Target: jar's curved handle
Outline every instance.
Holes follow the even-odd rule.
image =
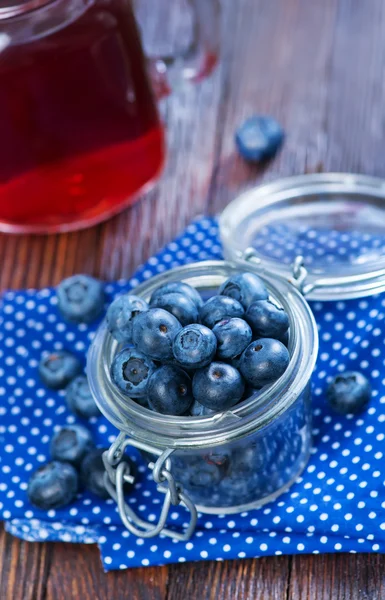
[[[220,49],[220,5],[219,0],[187,0],[193,12],[193,29],[194,33],[192,41],[188,49],[178,54],[172,55],[149,57],[151,75],[156,95],[161,98],[178,88],[184,81],[198,82],[210,75],[218,61]]]
[[[161,451],[147,444],[129,438],[122,432],[108,450],[102,455],[106,471],[104,478],[106,489],[118,505],[119,514],[124,525],[131,533],[139,537],[150,538],[162,534],[180,541],[187,541],[194,532],[197,519],[197,511],[193,502],[183,491],[182,487],[176,483],[171,472],[171,466],[170,457],[174,450]],[[130,473],[129,465],[121,460],[127,445],[157,456],[157,461],[148,463],[153,472],[154,481],[158,484],[157,489],[165,494],[164,501],[160,517],[156,525],[140,518],[132,508],[125,502],[123,486],[125,482],[133,483],[134,479]],[[169,511],[172,506],[183,504],[190,513],[190,521],[188,526],[182,533],[165,527]]]

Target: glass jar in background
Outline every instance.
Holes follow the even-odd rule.
[[[138,199],[139,194],[159,177],[165,158],[164,131],[158,115],[154,92],[159,96],[165,95],[182,79],[198,81],[210,73],[218,58],[218,0],[191,0],[194,36],[189,48],[174,56],[156,57],[147,62],[130,0],[10,0],[0,6],[0,231],[44,233],[77,229],[94,224],[118,212]]]

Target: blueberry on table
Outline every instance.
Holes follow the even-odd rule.
[[[218,411],[223,411],[237,404],[243,395],[245,386],[244,381],[240,373],[235,368],[228,364],[220,362],[213,362],[208,366],[196,372],[193,379],[193,395],[195,399],[208,408]]]
[[[241,355],[240,364],[240,370],[249,385],[255,388],[259,388],[273,383],[281,377],[288,367],[290,360],[290,356],[288,350],[280,341],[269,338],[261,338],[251,343]]]
[[[362,373],[354,371],[348,371],[335,376],[329,385],[327,391],[327,397],[330,405],[338,414],[356,414],[365,409],[371,398],[371,386],[368,380]]]
[[[175,338],[173,345],[173,353],[177,363],[186,368],[200,368],[209,364],[214,357],[217,347],[217,341],[213,332],[208,328],[203,325],[197,324],[193,324],[185,327],[179,332]]]
[[[249,325],[243,319],[237,318],[230,319],[225,319],[217,323],[212,330],[217,339],[217,359],[222,360],[233,359],[242,353],[252,340],[252,331]]]
[[[211,329],[215,326],[215,324],[224,319],[239,317],[243,317],[245,312],[240,302],[235,299],[225,296],[213,296],[207,300],[200,310],[199,315],[202,324]]]
[[[165,365],[156,370],[151,377],[148,386],[147,392],[149,405],[152,410],[161,414],[181,416],[185,414],[188,410],[193,402],[191,379],[182,369],[174,366]]]
[[[138,296],[128,294],[117,297],[110,305],[107,311],[106,320],[108,329],[114,338],[119,342],[124,343],[128,343],[132,342],[132,324],[135,317],[142,312],[148,310],[148,306],[147,302]]]
[[[274,156],[282,144],[284,139],[284,132],[280,124],[274,118],[267,116],[256,115],[245,120],[237,130],[235,136],[236,145],[240,154],[246,161],[256,163]]]
[[[49,388],[57,390],[65,388],[75,377],[81,373],[82,369],[82,365],[79,359],[74,355],[66,351],[57,351],[42,358],[39,364],[39,374],[42,381]]]
[[[178,320],[182,326],[194,323],[198,321],[198,306],[190,297],[181,293],[173,292],[169,292],[162,295],[157,295],[151,303],[151,308],[161,308],[173,314]]]
[[[196,400],[194,400],[194,401],[190,408],[190,415],[193,416],[208,416],[214,414],[218,412],[217,410],[210,409],[202,405],[201,403]]]
[[[94,448],[94,443],[90,431],[85,427],[81,425],[69,425],[61,428],[53,437],[50,444],[50,452],[53,460],[70,463],[76,467],[80,466],[81,463],[86,454]]]
[[[101,413],[93,397],[89,386],[87,377],[84,375],[79,375],[69,383],[66,389],[66,400],[68,408],[75,414],[80,417],[86,419],[99,416]]]
[[[80,480],[84,488],[101,498],[108,499],[110,496],[104,484],[104,475],[106,471],[103,460],[103,453],[109,449],[107,448],[95,448],[85,456],[81,464],[80,471]],[[125,454],[122,458],[121,462],[128,464],[129,468],[129,474],[135,478],[136,480],[137,472],[136,464]],[[126,494],[132,491],[134,487],[134,483],[124,482],[123,489]]]
[[[284,309],[277,306],[269,300],[259,300],[252,303],[247,309],[245,318],[251,327],[255,336],[265,338],[272,338],[281,340],[286,333],[289,327],[289,319],[287,314]]]
[[[253,273],[247,272],[243,272],[235,275],[226,280],[219,288],[219,294],[225,296],[235,299],[246,309],[254,302],[258,300],[266,300],[268,297],[268,292],[264,283],[260,277]]]
[[[70,277],[62,281],[57,287],[58,307],[63,317],[72,322],[79,323],[90,323],[96,319],[102,312],[104,308],[105,297],[103,284],[98,280],[87,275],[79,274]]]
[[[170,282],[163,285],[156,289],[153,293],[150,300],[150,304],[153,304],[158,297],[170,293],[180,293],[190,298],[198,308],[204,303],[201,297],[199,292],[193,287],[187,284],[180,281]]]
[[[172,359],[173,355],[172,349],[173,341],[177,334],[182,328],[180,322],[170,313],[160,308],[152,308],[147,311],[140,314],[134,319],[132,337],[137,350],[148,356],[154,360],[165,361]]]
[[[40,509],[45,510],[56,509],[70,504],[76,496],[78,491],[78,475],[76,470],[71,464],[64,462],[53,461],[38,468],[32,475],[29,481],[27,491],[28,498],[31,504]]]
[[[124,349],[115,356],[111,368],[111,378],[120,390],[126,395],[136,398],[146,397],[147,392],[147,388],[149,380],[156,368],[155,363],[145,355],[137,350],[128,348]]]

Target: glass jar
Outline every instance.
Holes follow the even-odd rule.
[[[262,275],[271,298],[287,312],[290,322],[289,350],[291,355],[290,364],[282,379],[229,410],[206,417],[177,417],[158,414],[142,407],[122,394],[113,383],[110,376],[110,365],[120,346],[109,333],[105,323],[100,327],[89,351],[87,370],[92,391],[102,412],[124,435],[140,443],[131,444],[148,453],[156,451],[171,457],[171,473],[175,481],[182,485],[184,492],[199,511],[206,513],[234,513],[256,507],[274,499],[290,486],[306,465],[309,456],[311,440],[310,380],[317,354],[318,344],[317,328],[311,311],[297,288],[287,281]],[[211,296],[225,279],[238,272],[253,270],[250,265],[241,266],[223,261],[206,261],[171,270],[156,277],[135,289],[135,293],[147,300],[158,286],[168,282],[181,280],[197,288],[204,298]]]
[[[217,0],[191,0],[186,6],[158,0],[145,8],[153,26],[161,16],[177,15],[180,23],[184,12],[192,25],[188,47],[179,47],[163,56],[157,52],[149,59],[145,54],[131,0],[4,0],[0,5],[0,231],[15,233],[50,233],[74,230],[94,225],[130,206],[159,178],[165,161],[164,127],[158,114],[155,96],[163,97],[186,81],[199,82],[212,72],[219,56],[219,6]],[[163,41],[168,42],[175,32],[164,33],[165,28],[161,27]]]
[[[317,327],[306,298],[336,300],[370,295],[385,289],[385,182],[374,178],[347,174],[324,174],[294,177],[247,191],[229,205],[220,216],[219,227],[226,261],[209,261],[191,264],[160,274],[136,288],[135,293],[148,300],[157,287],[167,282],[181,280],[197,288],[205,299],[213,294],[226,278],[241,271],[253,271],[263,278],[272,300],[286,311],[290,320],[289,339],[290,364],[286,372],[275,384],[260,391],[230,410],[207,417],[176,417],[157,414],[140,406],[119,392],[110,380],[110,366],[119,346],[109,333],[105,323],[100,327],[89,351],[87,368],[91,389],[101,411],[122,432],[105,456],[106,485],[117,502],[123,523],[134,534],[149,537],[162,533],[177,539],[187,539],[193,532],[198,510],[205,513],[234,513],[257,507],[276,498],[292,484],[307,463],[311,444],[311,403],[310,382],[318,351]],[[132,477],[120,460],[127,445],[139,448],[147,459],[159,490],[165,494],[164,505],[156,526],[139,518],[124,500],[123,481]],[[191,512],[190,524],[184,532],[166,529],[165,525],[170,505],[184,504]],[[274,236],[282,246],[278,249],[268,242]],[[345,242],[351,240],[342,252],[336,240]],[[314,238],[324,245],[323,249],[313,243]]]

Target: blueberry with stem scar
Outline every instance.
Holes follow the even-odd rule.
[[[289,364],[290,358],[288,350],[282,343],[277,340],[268,338],[261,338],[251,343],[241,355],[240,364],[240,370],[249,385],[254,388],[259,388],[273,383],[281,377],[286,370]]]
[[[185,327],[179,332],[174,341],[173,346],[173,354],[178,364],[185,368],[190,368],[194,369],[203,367],[211,362],[215,355],[217,344],[216,338],[213,332],[203,325],[197,324],[193,324]]]
[[[90,431],[81,425],[69,425],[61,428],[52,438],[50,446],[50,452],[53,460],[70,463],[76,467],[78,467],[87,453],[94,448],[94,443]]]
[[[170,313],[160,308],[153,308],[140,314],[134,319],[132,337],[137,350],[154,360],[165,361],[172,359],[173,355],[172,347],[174,339],[182,327],[179,321]]]
[[[156,368],[155,364],[152,360],[142,353],[134,349],[127,348],[123,350],[115,356],[111,368],[111,377],[113,381],[124,394],[133,398],[138,398],[145,397],[147,393],[147,388],[149,380]]]
[[[235,299],[225,296],[213,296],[200,308],[199,316],[202,324],[211,329],[215,326],[215,324],[222,320],[237,317],[243,317],[245,312],[241,304]]]
[[[84,488],[101,498],[106,499],[110,497],[104,482],[105,466],[104,468],[103,456],[104,452],[109,450],[106,448],[96,448],[85,456],[81,464],[80,471],[80,479]],[[123,455],[121,461],[127,464],[129,468],[129,473],[135,480],[137,475],[137,469],[135,464],[127,455]],[[132,483],[125,481],[123,485],[124,494],[130,493],[134,487],[134,483]]]
[[[78,490],[78,477],[76,469],[70,463],[53,461],[38,468],[32,475],[29,481],[27,491],[28,499],[32,505],[42,510],[58,509],[71,503],[76,497]]]
[[[198,318],[198,307],[190,297],[182,294],[183,293],[170,292],[162,295],[157,295],[155,299],[151,303],[151,308],[161,308],[173,314],[178,320],[182,326],[197,322]]]
[[[213,328],[213,332],[217,339],[217,359],[224,360],[233,359],[242,353],[252,340],[252,331],[250,327],[243,319],[237,318],[220,320]]]
[[[196,372],[193,379],[193,395],[195,399],[208,408],[218,411],[222,411],[230,408],[239,402],[243,395],[245,386],[241,374],[233,367],[227,363],[213,362],[208,366]]]
[[[252,303],[247,309],[245,318],[251,327],[255,336],[265,338],[272,338],[281,340],[285,335],[289,327],[289,319],[287,314],[284,309],[277,306],[269,300],[259,300]]]
[[[232,298],[241,303],[245,310],[254,302],[258,300],[266,300],[268,297],[268,292],[264,283],[260,277],[253,273],[247,272],[243,272],[232,276],[223,283],[219,289],[219,294],[225,296]]]
[[[74,355],[64,350],[60,350],[43,357],[39,364],[39,374],[43,383],[49,388],[57,390],[65,388],[75,377],[81,373],[82,369],[82,365],[79,359]]]
[[[150,407],[153,411],[163,414],[180,416],[185,414],[188,410],[193,402],[192,390],[190,377],[181,368],[165,365],[156,370],[151,377],[148,387],[148,399]]]
[[[167,283],[157,288],[153,293],[150,300],[150,304],[153,304],[158,297],[170,293],[180,293],[185,296],[190,298],[199,309],[201,305],[202,307],[203,301],[198,291],[193,287],[185,283],[180,281]]]
[[[72,322],[79,323],[90,323],[96,319],[102,312],[104,308],[105,296],[102,282],[87,275],[79,274],[68,278],[62,281],[57,288],[58,308],[64,318]]]
[[[127,294],[118,297],[112,302],[107,311],[106,320],[108,329],[113,336],[119,343],[132,343],[132,324],[135,317],[142,312],[148,310],[148,304],[141,298],[131,294]]]
[[[371,386],[368,380],[362,373],[354,371],[347,371],[336,375],[328,386],[327,397],[330,405],[338,414],[356,414],[363,411],[369,402],[371,397]]]

